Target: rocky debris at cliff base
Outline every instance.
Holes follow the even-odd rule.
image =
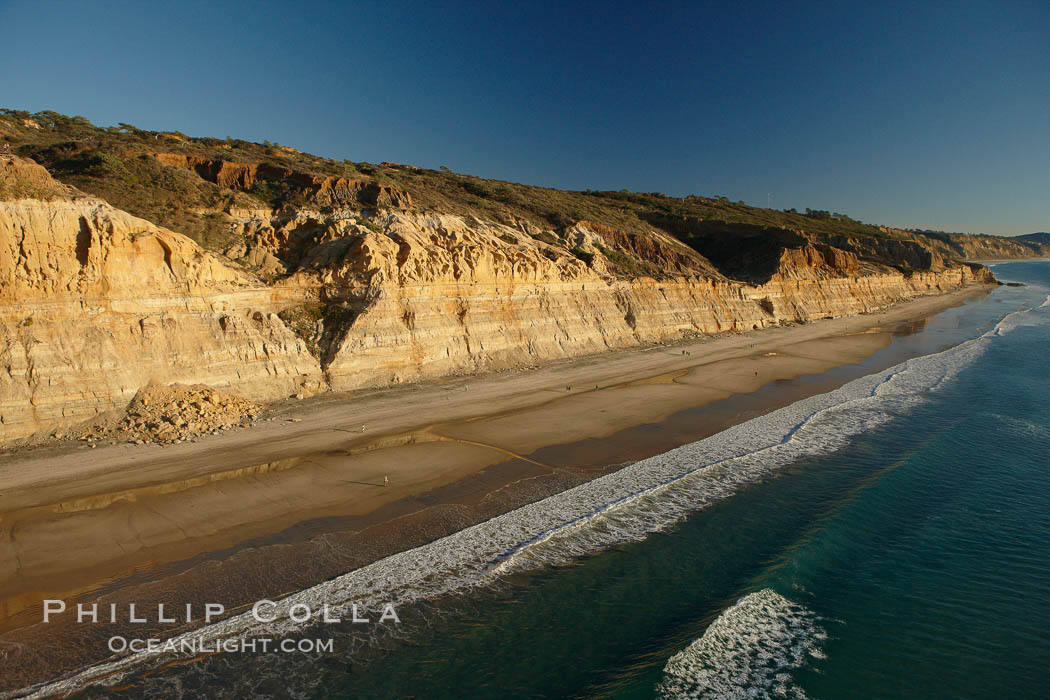
[[[259,415],[262,409],[259,405],[237,396],[221,392],[205,385],[186,386],[177,384],[168,386],[148,386],[140,390],[129,404],[123,416],[111,426],[97,425],[78,439],[89,441],[110,438],[115,438],[138,444],[151,443],[169,444],[183,441],[207,434],[213,434],[232,429],[249,427]]]

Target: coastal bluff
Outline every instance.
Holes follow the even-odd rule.
[[[279,208],[230,208],[226,211],[233,242],[221,251],[207,251],[190,238],[130,214],[52,178],[44,168],[28,159],[6,154],[0,166],[0,443],[61,433],[107,412],[122,411],[143,386],[199,383],[259,402],[312,393],[379,387],[464,374],[535,366],[541,362],[718,333],[757,329],[875,311],[917,296],[943,293],[968,284],[995,282],[985,267],[957,262],[910,241],[887,241],[774,229],[702,230],[702,242],[691,247],[656,225],[643,237],[583,219],[555,228],[529,222],[405,208],[408,198],[394,188],[373,191],[363,185],[311,180],[310,187],[328,199]],[[333,188],[348,197],[331,199]]]

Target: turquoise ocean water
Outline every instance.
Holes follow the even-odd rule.
[[[84,694],[128,696],[419,697],[1031,698],[1050,695],[1050,262],[1018,262],[993,267],[999,279],[1023,282],[941,315],[918,338],[931,353],[620,472],[422,549],[382,562],[304,594],[310,600],[395,599],[403,624],[396,628],[282,630],[296,636],[336,636],[334,654],[228,655],[121,679],[123,689],[93,687]]]

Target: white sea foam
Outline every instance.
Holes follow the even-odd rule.
[[[641,461],[618,471],[414,549],[397,554],[282,599],[277,621],[260,624],[248,612],[184,635],[210,641],[239,637],[289,635],[301,627],[286,614],[292,605],[304,604],[318,610],[323,603],[348,618],[351,603],[376,612],[388,601],[399,606],[488,583],[506,573],[560,563],[670,527],[688,515],[783,466],[808,456],[827,454],[845,445],[854,436],[886,422],[923,400],[926,392],[935,392],[984,352],[997,337],[1013,329],[1028,311],[1010,313],[988,333],[940,353],[912,359],[887,370],[857,379],[829,393],[814,396],[738,425],[705,439]],[[41,697],[70,692],[90,682],[115,683],[138,666],[173,658],[137,653],[96,665],[66,679],[28,689]]]
[[[746,596],[722,613],[697,640],[669,659],[664,669],[664,676],[657,688],[657,696],[664,698],[806,698],[804,692],[794,684],[789,671],[805,665],[810,658],[822,658],[821,643],[827,638],[814,614],[803,606],[792,602],[769,588]]]
[[[1045,313],[1040,310],[1050,308],[1050,296],[1047,296],[1045,300],[1038,306],[1030,310],[1024,310],[1010,314],[1006,317],[997,325],[996,329],[997,335],[1002,335],[1020,327],[1043,325],[1047,323],[1047,317]]]

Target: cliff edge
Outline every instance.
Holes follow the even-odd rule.
[[[35,161],[14,154],[0,159],[0,443],[60,433],[101,415],[123,410],[140,389],[151,385],[202,384],[257,401],[535,365],[545,361],[729,331],[749,330],[875,311],[910,298],[995,281],[985,267],[958,262],[916,239],[870,236],[851,227],[806,229],[697,216],[707,204],[684,203],[690,213],[630,210],[630,199],[616,199],[625,206],[548,218],[440,202],[429,190],[363,176],[349,176],[156,152],[136,156],[174,181],[193,181],[199,192],[221,192],[222,236],[206,249],[200,242],[117,208],[98,196],[58,181]],[[273,201],[243,197],[260,186],[285,193]]]

